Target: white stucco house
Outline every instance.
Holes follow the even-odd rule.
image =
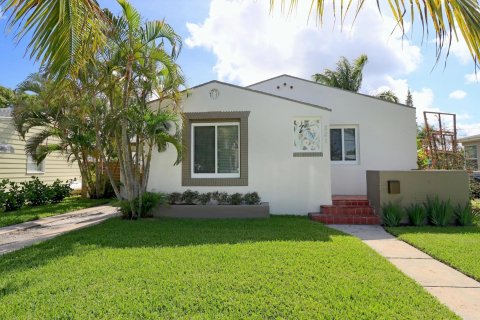
[[[202,192],[219,191],[245,193],[255,191],[270,204],[270,213],[275,214],[305,214],[319,211],[319,206],[332,204],[332,195],[366,195],[366,170],[410,170],[416,168],[416,126],[415,109],[405,105],[392,103],[373,97],[326,86],[286,74],[245,87],[213,81],[192,88],[182,104],[185,117],[183,125],[183,140],[185,149],[182,164],[175,166],[176,154],[173,147],[162,153],[154,153],[148,189],[165,192],[180,192],[190,189]]]

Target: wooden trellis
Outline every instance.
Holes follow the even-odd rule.
[[[462,154],[458,146],[457,137],[456,114],[448,113],[425,111],[424,113],[425,129],[425,136],[424,147],[425,145],[428,157],[431,161],[430,168],[435,169],[462,169],[463,165]]]

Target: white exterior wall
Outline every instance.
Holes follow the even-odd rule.
[[[387,102],[374,98],[338,89],[320,85],[313,82],[285,75],[250,86],[251,89],[257,90],[306,102],[316,104],[332,109],[330,125],[358,125],[357,137],[359,141],[359,149],[357,153],[359,160],[357,164],[338,164],[332,163],[332,193],[339,195],[366,195],[366,170],[405,170],[416,169],[416,124],[415,109],[405,106]]]
[[[232,193],[258,192],[263,201],[270,203],[270,212],[274,214],[306,214],[310,212],[318,212],[321,204],[331,204],[331,194],[328,127],[330,111],[251,91],[217,82],[213,82],[193,89],[183,106],[184,112],[235,111],[250,111],[248,122],[248,186],[206,187],[181,186],[181,165],[172,166],[177,156],[172,146],[164,153],[154,152],[148,189],[152,191],[173,192],[182,192],[188,189],[204,192],[222,191]],[[324,157],[293,157],[293,118],[298,117],[313,117],[322,117],[324,135],[323,140]],[[215,101],[210,98],[209,93],[214,87],[221,93]]]

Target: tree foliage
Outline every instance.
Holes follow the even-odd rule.
[[[8,88],[1,86],[0,87],[0,108],[4,108],[9,106],[13,104],[14,96],[14,91]]]
[[[142,217],[142,195],[146,192],[152,155],[155,150],[164,151],[171,144],[177,151],[178,157],[176,163],[180,162],[182,150],[179,122],[181,114],[179,106],[185,81],[180,68],[176,61],[181,49],[181,39],[165,21],[144,21],[137,10],[127,0],[118,0],[122,12],[117,17],[107,10],[103,14],[111,22],[105,31],[106,45],[99,50],[95,56],[84,64],[80,69],[59,81],[56,72],[47,68],[44,74],[33,76],[19,87],[20,92],[35,92],[36,98],[34,103],[25,104],[19,103],[14,112],[19,133],[23,135],[34,127],[43,127],[41,133],[35,135],[27,141],[27,148],[40,160],[50,152],[60,151],[68,154],[85,167],[82,177],[91,174],[91,190],[97,189],[99,167],[113,159],[118,161],[122,178],[123,189],[121,193],[108,166],[105,169],[115,193],[119,199],[125,199],[130,203],[133,217]],[[59,140],[59,144],[45,146],[46,138],[55,136]],[[158,97],[154,103],[150,103],[151,97]]]
[[[363,54],[353,61],[352,65],[347,58],[341,57],[338,62],[335,70],[325,69],[323,73],[317,73],[312,76],[313,80],[318,83],[350,91],[357,92],[359,91],[362,83],[363,75],[363,69],[368,60],[367,55]]]
[[[391,90],[387,90],[377,94],[376,97],[377,97],[386,101],[392,102],[395,103],[399,103],[399,99],[395,93]]]
[[[413,101],[413,97],[411,93],[410,89],[408,89],[407,97],[405,103],[408,106],[412,107],[414,106]]]

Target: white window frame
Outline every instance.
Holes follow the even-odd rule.
[[[241,147],[240,138],[240,122],[210,122],[208,123],[192,123],[190,148],[191,152],[191,177],[194,178],[240,178],[241,163],[240,162],[240,145]],[[217,141],[218,133],[217,135],[218,126],[237,126],[238,142],[238,150],[239,172],[237,173],[218,173],[218,145]],[[195,161],[194,163],[195,150],[194,146],[195,142],[195,127],[204,127],[206,126],[215,127],[215,173],[195,173],[194,169]]]
[[[478,148],[476,144],[470,144],[472,145],[468,145],[464,146],[465,167],[465,169],[469,169],[467,167],[467,161],[470,161],[475,160],[476,162],[476,167],[474,171],[478,171],[479,167],[478,156]],[[477,158],[467,158],[467,154],[466,149],[470,147],[475,149],[476,157]]]
[[[40,164],[37,164],[36,162],[30,154],[26,154],[26,173],[29,174],[44,174],[45,172],[45,160],[41,161]],[[29,164],[34,164],[37,168],[40,167],[40,170],[29,170]]]
[[[331,134],[330,130],[335,129],[341,129],[342,149],[342,160],[330,160],[332,164],[345,165],[358,165],[359,163],[359,130],[358,125],[331,125],[329,129],[329,135],[332,135]],[[344,130],[347,129],[354,129],[355,131],[355,144],[356,156],[356,160],[345,160],[345,151]],[[329,144],[330,146],[330,141]]]

